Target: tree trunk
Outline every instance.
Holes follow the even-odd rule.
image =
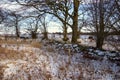
[[[74,43],[77,43],[77,28],[75,27],[73,27],[72,32],[72,41],[70,42]]]
[[[97,48],[102,49],[103,44],[104,40],[104,38],[99,32],[97,36],[96,46]]]
[[[101,0],[99,4],[99,27],[100,27],[98,32],[97,35],[97,45],[96,43],[97,48],[102,49],[102,48],[104,41],[105,36],[104,27],[105,29],[104,20],[104,12],[103,8],[104,10],[103,5],[103,0]]]
[[[32,34],[32,39],[36,39],[37,37],[37,36],[36,32],[32,31],[31,36]]]
[[[66,24],[65,22],[64,26],[63,30],[64,28],[63,33],[63,41],[67,41],[68,40],[67,33],[67,29]]]
[[[44,38],[47,39],[48,39],[48,33],[46,31],[44,34]]]
[[[16,17],[15,27],[16,31],[16,35],[18,39],[20,37],[19,32],[18,21],[18,17]]]
[[[15,26],[16,30],[16,35],[18,39],[20,37],[19,32],[18,23],[17,21]]]
[[[44,38],[43,36],[42,40],[46,39],[47,41],[48,37],[48,33],[46,32],[45,32],[43,34]]]
[[[80,29],[77,33],[77,39],[81,38],[80,37]]]
[[[77,43],[77,39],[78,31],[78,14],[79,2],[78,0],[74,0],[74,13],[73,20],[72,33],[72,41],[71,42],[73,43]]]

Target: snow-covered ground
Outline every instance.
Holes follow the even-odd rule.
[[[74,44],[63,44],[55,42],[44,41],[41,43],[41,47],[40,48],[36,48],[31,46],[27,44],[22,44],[18,46],[19,45],[13,44],[1,44],[1,47],[4,48],[10,49],[23,53],[18,53],[23,55],[16,56],[17,58],[8,59],[8,54],[5,54],[3,59],[1,55],[0,64],[0,80],[120,80],[120,64],[115,62],[115,59],[116,60],[120,60],[120,53],[118,52],[103,51],[92,49],[94,48],[84,49],[80,49],[83,48],[79,46]],[[5,53],[0,53],[0,54],[4,54]],[[15,58],[15,54],[13,55]],[[17,52],[16,55],[18,55]],[[112,60],[113,58],[113,62]]]

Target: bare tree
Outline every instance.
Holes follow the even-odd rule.
[[[4,22],[6,26],[13,27],[14,26],[15,27],[15,34],[16,34],[16,36],[18,38],[20,37],[20,27],[19,27],[19,22],[29,17],[28,16],[22,16],[23,15],[23,13],[19,13],[20,11],[22,11],[22,10],[24,11],[23,9],[25,9],[23,8],[22,10],[16,10],[16,11],[7,10],[7,15],[6,15],[6,18]]]
[[[26,20],[27,28],[26,26],[27,33],[31,34],[32,39],[36,39],[37,38],[37,34],[40,24],[39,25],[39,20],[38,16],[34,16],[36,17],[29,17],[24,20]]]
[[[15,29],[15,33],[17,38],[21,37],[20,36],[20,29],[19,22],[29,17],[23,17],[22,14],[18,14],[17,12],[19,11],[8,11],[7,19],[5,23],[6,23],[6,26],[13,27],[14,25]]]
[[[117,29],[119,28],[115,26],[118,24],[119,24],[120,20],[120,16],[118,10],[116,10],[115,4],[114,0],[90,0],[90,2],[84,6],[88,9],[88,15],[86,16],[90,16],[88,18],[90,19],[87,19],[91,21],[87,22],[90,24],[88,25],[92,27],[91,28],[92,32],[93,30],[97,33],[95,34],[97,39],[96,42],[96,47],[102,49],[102,47],[105,37],[108,36],[108,33],[116,29]]]
[[[64,30],[65,34],[64,36],[66,37],[67,27],[67,25],[71,27],[72,29],[72,38],[71,42],[74,43],[78,42],[77,41],[77,37],[78,25],[78,18],[79,14],[78,16],[79,11],[78,11],[81,1],[82,0],[35,0],[37,1],[28,0],[22,1],[18,0],[16,1],[22,5],[35,7],[34,8],[41,12],[48,13],[55,16],[56,17],[63,23],[65,28],[64,27],[65,31]],[[68,19],[69,18],[71,19]]]
[[[78,40],[82,29],[83,28],[87,26],[87,20],[84,18],[86,17],[84,13],[82,13],[82,18],[81,16],[78,20]],[[82,11],[81,10],[81,12],[82,12]]]
[[[21,37],[20,36],[20,30],[19,25],[19,21],[20,21],[22,20],[18,18],[22,17],[20,15],[15,13],[16,12],[11,12],[10,15],[12,17],[11,22],[12,20],[11,24],[12,22],[15,27],[15,30],[17,38]]]
[[[71,27],[72,29],[72,37],[71,41],[72,43],[76,43],[77,41],[78,27],[78,12],[79,6],[81,1],[79,0],[71,0],[73,1],[67,0],[60,0],[62,1],[57,0],[49,1],[51,0],[46,0],[47,5],[51,11],[44,11],[50,14],[53,14],[55,16],[63,23],[64,27],[64,34],[65,32],[64,37],[67,39],[66,35],[67,31],[67,25]],[[62,18],[62,14],[64,17],[65,18]]]
[[[30,17],[25,20],[29,19],[28,20],[28,23],[26,20],[26,23],[30,25],[28,26],[27,24],[28,27],[27,28],[27,32],[30,33],[33,39],[37,38],[38,29],[40,32],[41,30],[42,35],[43,33],[43,38],[41,39],[48,39],[48,29],[47,31],[49,21],[46,20],[46,14],[42,15],[40,15],[33,17],[30,16]],[[50,19],[50,18],[49,17],[49,19]]]
[[[43,15],[39,18],[40,22],[41,26],[40,24],[40,29],[43,34],[43,38],[41,39],[48,39],[48,29],[47,31],[48,27],[48,23],[50,22],[46,21],[46,15],[45,14]]]

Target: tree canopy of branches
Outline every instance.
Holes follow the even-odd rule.
[[[78,17],[79,11],[78,11],[81,1],[82,0],[34,0],[36,1],[30,0],[24,0],[22,1],[18,0],[16,1],[22,5],[28,6],[32,6],[33,7],[39,11],[44,13],[48,13],[55,16],[56,17],[62,22],[65,28],[65,35],[64,35],[66,38],[67,26],[67,25],[71,27],[72,31],[72,38],[71,42],[74,43],[78,42],[77,41],[78,24]]]
[[[88,21],[89,21],[88,23],[89,29],[93,31],[93,29],[96,33],[96,39],[97,37],[96,43],[96,47],[102,49],[102,47],[105,37],[108,36],[109,31],[110,32],[119,30],[120,29],[119,25],[120,27],[120,13],[118,8],[117,10],[118,5],[117,7],[116,4],[115,0],[90,0],[90,2],[89,3],[85,5],[85,9],[89,10],[87,12]]]

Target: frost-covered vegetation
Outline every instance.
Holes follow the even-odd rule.
[[[10,42],[12,41],[2,41],[4,42],[0,44],[0,80],[119,80],[120,78],[120,61],[119,63],[120,58],[120,54],[119,52],[111,51],[99,50],[95,48],[91,47],[85,47],[75,44],[64,44],[60,42],[56,41],[44,41],[40,42],[37,40],[17,40],[17,41]]]

